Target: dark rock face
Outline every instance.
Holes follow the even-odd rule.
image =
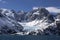
[[[50,27],[45,29],[43,33],[45,34],[43,35],[60,35],[60,28],[56,27],[56,28],[50,26]]]
[[[2,13],[1,15],[2,10],[0,10],[0,17],[3,17]]]
[[[37,33],[33,31],[28,34],[29,35],[33,35],[37,34]]]
[[[47,27],[44,31],[44,35],[51,35],[55,34],[56,28],[54,28],[51,26],[50,25],[48,29]]]
[[[59,29],[60,27],[60,21],[56,21],[56,24]]]
[[[56,24],[59,29],[60,29],[60,13],[56,15],[58,16],[56,18],[59,20],[56,20]]]
[[[18,11],[20,12],[16,13],[15,18],[17,21],[22,22],[26,19],[25,18],[26,12],[22,11]]]
[[[3,16],[0,12],[0,17],[4,17]]]
[[[41,8],[39,11],[40,15],[43,16],[48,16],[49,13],[48,10],[44,9],[46,8]]]
[[[49,15],[48,18],[47,18],[49,23],[53,23],[55,20],[53,15]]]

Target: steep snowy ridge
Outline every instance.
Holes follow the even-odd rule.
[[[3,15],[1,16],[0,17],[0,33],[3,34],[11,34],[15,33],[20,32],[21,29],[22,31],[23,27],[21,25],[16,22],[16,20],[13,20],[12,17],[14,18],[14,17],[10,15],[14,14],[9,10],[5,9],[0,9],[1,13],[0,11],[0,15]],[[7,16],[7,14],[8,14],[8,15]],[[20,29],[20,27],[21,27],[21,28]]]
[[[60,26],[60,12],[59,14],[60,9],[54,8],[55,7],[50,7],[44,8],[36,7],[34,8],[33,9],[33,10],[29,12],[20,11],[16,13],[14,10],[2,9],[0,9],[0,34],[13,34],[26,35],[54,35],[52,34],[59,35],[60,33],[59,34],[60,29],[59,31]],[[56,15],[51,14],[51,13],[55,13]],[[53,10],[53,11],[50,10],[54,9]],[[58,31],[56,31],[57,29]],[[23,16],[23,17],[22,18],[22,16]]]

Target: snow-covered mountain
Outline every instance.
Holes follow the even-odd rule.
[[[13,13],[13,11],[6,9],[0,9],[0,34],[11,34],[19,32],[23,30],[22,24],[21,26],[20,24],[16,22],[15,17],[14,18],[15,13]]]
[[[40,7],[34,7],[32,11],[28,12],[21,11],[17,12],[16,12],[13,10],[4,9],[0,9],[0,22],[1,20],[0,24],[1,34],[10,34],[8,33],[13,34],[11,33],[22,35],[51,35],[56,34],[54,35],[59,35],[60,34],[59,30],[60,32],[59,28],[60,30],[60,11],[59,13],[60,9],[53,7],[42,8]]]

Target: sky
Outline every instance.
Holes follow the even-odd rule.
[[[20,10],[28,11],[32,10],[33,7],[58,7],[59,9],[60,5],[60,0],[0,0],[0,8],[13,9],[17,11]]]

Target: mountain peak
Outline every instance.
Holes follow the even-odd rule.
[[[60,14],[59,11],[60,11],[60,9],[54,7],[47,7],[46,9],[45,7],[34,7],[33,10],[29,12],[19,11],[19,12],[16,12],[14,10],[4,9],[2,8],[2,9],[0,9],[0,31],[1,31],[1,33],[3,33],[3,34],[12,34],[12,33],[17,33],[17,34],[22,32],[22,35],[23,33],[27,34],[28,33],[28,34],[31,34],[31,32],[34,32],[35,33],[36,32],[37,33],[36,35],[39,33],[40,35],[41,33],[46,34],[47,31],[49,33],[52,32],[51,34],[54,34],[53,31],[55,32],[57,27],[57,30],[59,30],[60,31],[58,28],[60,24]],[[55,15],[49,14],[54,12],[54,14],[56,13],[58,15],[54,16]],[[4,16],[3,18],[2,16]],[[53,30],[53,31],[50,30]],[[26,32],[28,32],[26,33]],[[1,31],[2,30],[2,31]],[[39,31],[38,30],[39,30]],[[54,30],[55,30],[55,31]],[[33,35],[33,34],[32,34]]]

